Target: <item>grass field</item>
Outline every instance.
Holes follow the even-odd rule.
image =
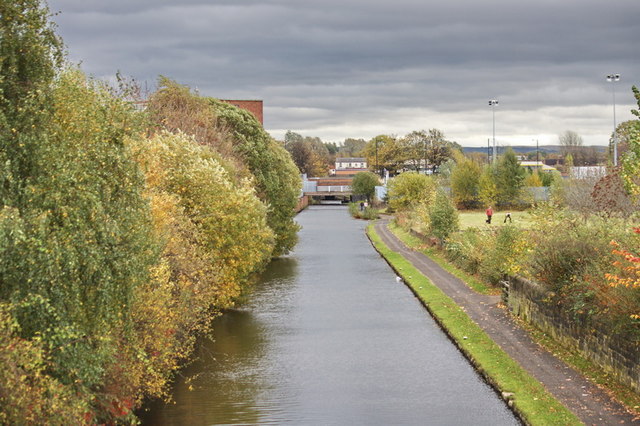
[[[471,227],[477,227],[488,226],[486,223],[486,215],[484,211],[460,211],[459,213],[461,230]],[[513,225],[523,228],[529,227],[531,223],[529,213],[526,211],[510,211]],[[506,211],[494,212],[491,226],[502,226],[506,215]]]

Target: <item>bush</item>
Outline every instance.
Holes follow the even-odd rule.
[[[436,194],[434,202],[430,209],[429,215],[430,233],[434,236],[442,241],[446,240],[451,234],[459,229],[459,219],[457,210],[445,192],[441,189],[439,189]]]
[[[373,220],[377,219],[379,216],[379,211],[376,209],[368,206],[361,210],[360,209],[360,203],[349,203],[349,212],[351,216],[358,219]]]
[[[529,250],[528,241],[523,231],[511,224],[497,228],[495,232],[494,236],[487,245],[487,252],[482,264],[480,266],[480,271],[483,277],[492,284],[496,284],[507,275],[513,276],[521,274],[522,267]]]

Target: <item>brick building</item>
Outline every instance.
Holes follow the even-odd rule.
[[[220,99],[220,101],[225,102],[252,113],[261,124],[264,125],[263,116],[263,100],[230,100]]]

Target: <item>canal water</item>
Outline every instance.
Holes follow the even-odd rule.
[[[180,373],[173,390],[174,403],[149,405],[143,415],[143,425],[266,425],[270,424],[313,425],[513,425],[519,423],[496,393],[484,382],[430,317],[427,312],[372,247],[364,233],[366,222],[352,219],[344,206],[316,206],[303,211],[297,218],[302,227],[299,244],[291,255],[274,261],[264,274],[247,304],[215,320],[213,340],[202,341],[196,352],[196,360]]]

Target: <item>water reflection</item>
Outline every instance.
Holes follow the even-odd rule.
[[[197,353],[199,359],[182,372],[184,377],[196,377],[189,382],[182,378],[175,384],[173,405],[155,404],[143,421],[147,424],[309,424],[313,425],[370,424],[472,424],[476,425],[517,424],[516,420],[497,396],[478,376],[407,289],[396,282],[394,273],[372,248],[364,234],[365,222],[352,220],[344,208],[310,208],[298,217],[302,226],[299,245],[291,256],[274,261],[265,273],[247,305],[215,320],[214,342],[202,341]]]

